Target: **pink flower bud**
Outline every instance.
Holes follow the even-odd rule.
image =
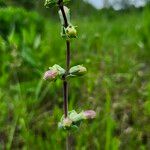
[[[63,126],[68,127],[70,127],[72,123],[72,120],[68,118],[64,118],[63,122]]]
[[[56,70],[48,70],[50,71],[46,71],[44,75],[43,79],[52,81],[56,79],[58,75],[58,71]]]
[[[92,110],[87,110],[83,112],[83,115],[85,119],[94,119],[96,116],[96,112]]]

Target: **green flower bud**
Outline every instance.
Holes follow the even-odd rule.
[[[84,66],[80,65],[76,65],[78,66],[71,67],[69,71],[69,73],[73,76],[80,76],[84,75],[87,71],[87,70]]]
[[[57,70],[59,75],[61,76],[65,74],[66,70],[65,72],[65,69],[64,69],[58,65],[56,63],[53,67],[49,67],[49,69]]]
[[[70,38],[76,38],[77,36],[77,32],[74,26],[73,25],[69,25],[65,30],[66,34],[67,37]]]
[[[69,118],[75,123],[81,121],[83,118],[82,114],[78,114],[75,110],[72,110],[69,114]]]

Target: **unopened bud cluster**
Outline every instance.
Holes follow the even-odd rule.
[[[58,127],[61,129],[66,130],[74,130],[78,129],[79,126],[83,120],[92,119],[94,119],[96,116],[96,112],[92,110],[83,111],[79,113],[78,113],[74,110],[72,110],[72,111],[68,113],[68,117],[66,119],[63,115],[61,119],[62,120],[58,123]]]

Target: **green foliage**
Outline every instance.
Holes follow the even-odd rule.
[[[40,1],[35,0],[29,1],[31,0],[18,0],[20,1],[16,0],[3,0],[6,6],[7,5],[15,5],[19,6],[17,5],[22,6],[28,9],[32,9],[41,1],[39,0]]]
[[[0,65],[0,70],[2,77],[0,80],[1,86],[5,83],[7,86],[6,82],[14,76],[15,72],[19,72],[19,76],[22,76],[22,74],[26,74],[26,79],[30,78],[30,76],[27,71],[29,66],[29,71],[33,70],[33,67],[37,69],[40,75],[40,69],[39,71],[40,64],[38,60],[40,56],[40,52],[38,52],[39,47],[40,49],[41,39],[42,35],[44,31],[44,22],[43,18],[36,13],[34,13],[28,12],[23,9],[19,8],[11,8],[7,7],[9,8],[1,8],[0,11],[0,28],[1,38],[0,36],[1,41],[0,46],[1,59],[0,61],[1,63],[5,62],[4,65]],[[9,70],[9,74],[6,74],[5,70]],[[10,55],[6,55],[7,52]]]
[[[32,28],[35,28],[36,32],[38,33],[42,31],[43,31],[44,26],[43,21],[41,16],[40,16],[36,13],[32,13],[28,12],[23,9],[10,7],[9,8],[5,7],[6,8],[0,8],[0,35],[5,38],[7,37],[10,32],[14,29],[15,29],[15,33],[21,34],[23,28],[27,30],[31,30],[30,29],[32,25]]]

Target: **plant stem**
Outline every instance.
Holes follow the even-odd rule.
[[[64,101],[64,114],[66,119],[68,115],[68,81],[66,79],[67,74],[68,76],[70,65],[70,41],[68,40],[66,40],[66,73],[64,77],[63,85]],[[58,3],[59,8],[61,11],[63,16],[64,22],[64,26],[65,28],[68,27],[68,23],[66,15],[64,9],[63,4],[63,0],[59,0]],[[69,136],[67,132],[66,141],[66,150],[69,150],[69,145],[70,141],[69,140]]]
[[[68,115],[68,80],[67,82],[66,77],[68,74],[70,66],[70,41],[68,40],[66,40],[66,48],[67,46],[66,53],[66,75],[64,77],[63,86],[64,100],[64,111],[65,119]],[[67,27],[68,25],[68,23],[67,18],[65,13],[63,4],[63,0],[59,0],[58,3],[59,9],[61,10],[64,21],[64,27]]]
[[[64,111],[65,119],[67,117],[68,113],[68,84],[66,80],[64,80],[63,83],[64,97]]]
[[[67,132],[66,143],[66,150],[69,150],[70,142],[68,133]]]
[[[70,41],[68,39],[66,42],[67,49],[67,53],[66,64],[67,68],[66,66],[67,75],[69,73],[70,63],[70,58],[71,60],[70,53]]]
[[[61,10],[64,20],[64,27],[67,27],[68,25],[68,23],[67,18],[65,13],[63,4],[63,0],[59,0],[58,3],[59,9]]]

